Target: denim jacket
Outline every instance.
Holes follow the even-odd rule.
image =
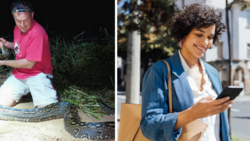
[[[140,126],[143,134],[146,138],[157,141],[165,141],[163,140],[172,141],[176,141],[179,137],[183,128],[179,128],[178,130],[174,131],[175,126],[179,112],[183,111],[194,105],[193,96],[192,92],[187,79],[183,68],[181,62],[178,52],[177,50],[172,57],[165,59],[169,64],[171,69],[172,83],[172,94],[173,110],[176,113],[168,113],[168,72],[166,67],[163,62],[158,62],[148,69],[144,76],[143,80],[142,89],[142,106],[141,119]],[[218,72],[215,68],[208,64],[203,61],[207,73],[218,95],[222,90],[222,88]],[[226,111],[220,113],[220,133],[221,141],[230,141],[229,132],[229,126]]]

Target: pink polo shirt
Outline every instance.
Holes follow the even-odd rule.
[[[34,20],[33,21],[31,28],[25,34],[21,34],[21,30],[16,26],[15,25],[14,32],[14,48],[16,59],[17,60],[22,59],[26,59],[32,61],[36,61],[36,63],[32,69],[16,68],[12,71],[13,75],[18,79],[25,79],[31,76],[34,76],[42,72],[46,74],[52,74],[53,67],[51,61],[51,56],[48,37],[46,32],[42,26]]]

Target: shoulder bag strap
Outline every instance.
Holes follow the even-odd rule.
[[[172,110],[172,86],[171,75],[171,71],[169,65],[165,60],[161,60],[161,62],[162,62],[166,65],[168,72],[168,88],[169,102],[169,113],[170,113],[174,112]]]

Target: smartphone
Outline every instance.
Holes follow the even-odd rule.
[[[237,86],[227,86],[219,95],[216,99],[221,99],[221,98],[229,96],[230,98],[230,100],[234,100],[240,93],[243,89],[243,87]]]

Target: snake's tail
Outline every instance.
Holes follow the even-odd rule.
[[[77,138],[89,139],[94,140],[101,140],[113,138],[115,137],[115,123],[113,122],[98,122],[94,123],[81,122],[79,117],[78,112],[76,108],[71,107],[67,109],[64,115],[65,116],[64,119],[68,121],[64,121],[65,126],[64,126],[66,131],[67,131],[73,136]],[[71,125],[68,125],[69,124]]]

